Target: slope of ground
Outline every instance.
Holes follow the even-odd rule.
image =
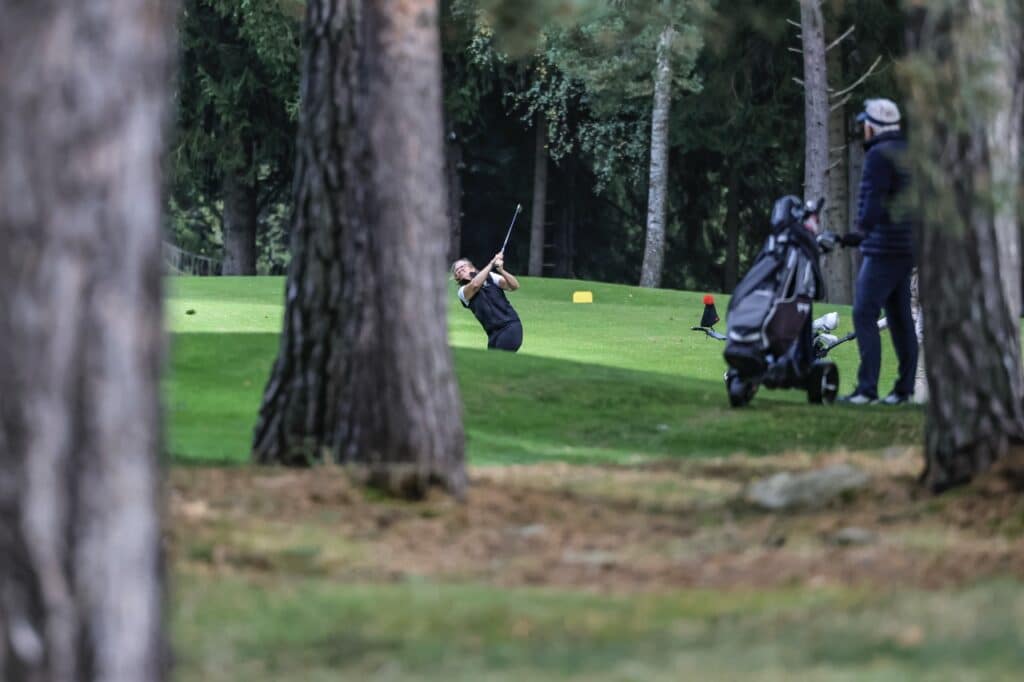
[[[526,324],[526,341],[519,355],[486,353],[483,334],[470,314],[453,304],[449,328],[465,407],[472,485],[463,505],[438,495],[416,505],[386,500],[353,485],[334,466],[300,471],[245,466],[255,411],[277,347],[282,279],[213,278],[172,280],[167,313],[172,334],[166,397],[172,466],[168,491],[167,549],[172,564],[176,677],[183,682],[370,679],[377,680],[792,680],[1016,680],[1024,660],[1024,501],[991,483],[933,499],[914,484],[920,464],[921,409],[814,407],[797,393],[762,393],[748,410],[729,410],[721,382],[722,346],[688,330],[703,310],[699,293],[641,290],[625,287],[528,278],[514,299]],[[872,474],[869,488],[814,511],[764,514],[743,503],[741,492],[752,479],[783,470],[802,470],[837,461],[851,462]],[[856,364],[852,343],[835,354],[848,385]],[[594,290],[594,305],[568,303],[578,287]],[[892,354],[886,350],[883,385],[892,379]]]
[[[689,330],[702,313],[701,294],[559,280],[524,278],[523,288],[512,296],[526,326],[526,339],[519,355],[484,352],[485,338],[473,316],[454,303],[450,316],[450,331],[463,398],[470,458],[478,464],[552,460],[625,462],[660,458],[744,452],[762,454],[792,449],[821,450],[852,444],[859,448],[877,448],[920,440],[920,409],[810,407],[801,392],[761,392],[748,410],[729,409],[721,379],[724,369],[721,344]],[[171,331],[171,364],[166,394],[170,425],[169,450],[180,460],[245,462],[261,391],[277,350],[283,280],[279,278],[180,278],[172,280],[167,314]],[[856,369],[854,343],[837,349],[835,357],[848,384]],[[590,306],[570,303],[573,289],[592,289],[596,302]],[[886,352],[883,385],[892,379],[892,352]],[[717,307],[724,317],[727,300],[722,296]],[[848,327],[848,309],[837,308]]]

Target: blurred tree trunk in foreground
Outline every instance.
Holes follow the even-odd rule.
[[[920,235],[920,272],[929,391],[927,414],[925,484],[937,492],[966,482],[986,470],[1024,440],[1024,396],[1019,339],[1020,269],[1018,216],[1022,90],[1022,3],[1018,0],[990,2],[938,2],[916,12],[911,18],[910,43],[914,51],[904,67],[905,82],[911,95],[915,168],[923,224]]]
[[[437,5],[434,0],[317,0],[308,2],[291,264],[286,286],[285,322],[279,353],[264,394],[253,446],[257,462],[299,465],[330,460],[349,466],[373,485],[414,498],[436,482],[458,495],[465,488],[464,447],[460,404],[447,340],[445,262],[449,242],[446,217],[441,112],[441,71]]]
[[[170,81],[173,3],[138,0],[95,0],[76,2],[0,2],[0,289],[0,678],[8,682],[55,680],[151,681],[164,678],[159,466],[160,420],[158,389],[162,339],[161,264],[161,157]]]

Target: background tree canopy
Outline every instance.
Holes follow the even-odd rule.
[[[256,0],[241,3],[228,0],[184,0],[180,17],[181,65],[177,86],[177,125],[175,143],[171,151],[171,237],[182,249],[222,257],[225,211],[225,186],[241,187],[241,201],[249,201],[251,208],[240,220],[239,229],[260,237],[259,257],[264,271],[279,271],[286,259],[285,226],[294,155],[299,73],[299,27],[303,3],[298,0]]]
[[[452,251],[483,261],[499,246],[516,203],[530,204],[534,190],[536,126],[541,119],[549,169],[546,177],[544,275],[635,283],[643,254],[651,128],[650,113],[658,36],[665,25],[675,28],[663,287],[728,290],[764,238],[767,212],[776,197],[802,191],[803,109],[798,31],[789,22],[799,18],[799,6],[791,0],[738,0],[728,3],[644,0],[506,3],[493,0],[447,0],[442,3],[443,72],[449,179],[453,186]],[[187,250],[231,261],[249,233],[255,235],[255,267],[260,272],[282,272],[288,258],[288,217],[298,99],[299,22],[304,4],[296,0],[259,0],[240,4],[218,0],[186,0],[180,22],[183,48],[176,144],[172,152],[170,239]],[[831,31],[856,29],[840,46],[840,88],[855,80],[880,56],[882,66],[853,94],[852,107],[871,92],[897,97],[890,66],[901,50],[903,22],[897,4],[883,0],[833,0],[824,6]],[[509,246],[509,268],[526,272],[530,233],[521,223]]]

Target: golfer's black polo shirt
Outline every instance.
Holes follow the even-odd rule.
[[[471,310],[483,327],[488,336],[502,329],[511,323],[520,321],[519,316],[513,308],[498,283],[500,279],[498,275],[492,273],[473,297],[467,302],[464,292],[465,285],[461,286],[458,291],[459,298],[463,305]],[[478,273],[472,273],[473,277]]]

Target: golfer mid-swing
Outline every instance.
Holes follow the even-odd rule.
[[[520,287],[517,279],[503,268],[503,253],[499,252],[484,268],[478,271],[468,259],[459,259],[452,264],[452,273],[455,281],[459,283],[458,296],[463,305],[472,311],[488,335],[488,348],[516,352],[522,344],[523,331],[520,319],[506,297],[505,290],[514,291]]]

